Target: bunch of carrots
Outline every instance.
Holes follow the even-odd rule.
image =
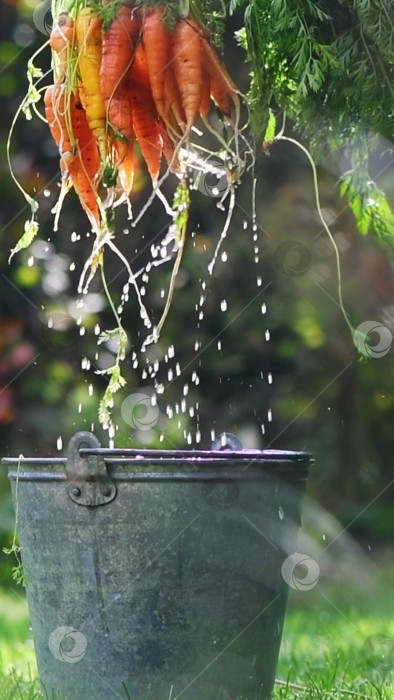
[[[182,145],[186,145],[196,119],[207,123],[211,108],[214,104],[224,118],[234,123],[240,113],[238,92],[211,43],[208,32],[199,24],[194,16],[178,16],[170,29],[166,19],[166,4],[113,5],[112,17],[109,4],[103,5],[105,12],[96,7],[84,6],[60,13],[54,24],[50,37],[53,58],[54,84],[46,89],[44,100],[46,116],[53,138],[59,148],[62,186],[58,209],[67,191],[73,186],[90,221],[93,231],[100,232],[105,216],[105,201],[101,194],[104,187],[120,193],[120,197],[129,197],[132,190],[136,165],[136,143],[155,186],[158,182],[164,157],[167,171],[179,173],[182,168],[179,157]]]

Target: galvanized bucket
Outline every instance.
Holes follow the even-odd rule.
[[[311,458],[303,452],[242,450],[232,436],[226,436],[209,451],[168,451],[101,448],[95,436],[84,431],[71,438],[67,458],[34,458],[6,459],[11,481],[39,674],[48,699],[75,700],[269,700],[273,686],[283,625],[288,587],[281,574],[283,563],[295,550],[302,498]]]

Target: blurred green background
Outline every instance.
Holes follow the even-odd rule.
[[[145,332],[132,291],[122,319],[131,343],[123,370],[128,384],[116,398],[114,412],[118,428],[116,446],[183,447],[189,443],[209,448],[212,432],[228,431],[237,434],[245,446],[308,450],[316,459],[309,486],[310,498],[332,513],[360,546],[370,563],[390,560],[394,538],[393,501],[394,350],[361,364],[339,307],[334,253],[317,217],[310,167],[304,155],[290,144],[279,144],[272,148],[269,155],[258,149],[255,173],[248,172],[238,190],[234,216],[223,247],[228,260],[220,259],[211,277],[207,270],[226,216],[210,194],[214,180],[194,191],[188,239],[171,310],[158,344],[150,347],[136,368],[132,352],[138,353]],[[94,369],[108,367],[114,356],[110,343],[97,348],[96,326],[112,329],[114,322],[99,279],[93,280],[84,310],[85,335],[80,335],[77,285],[83,261],[90,252],[91,240],[86,234],[89,225],[73,192],[66,198],[59,231],[53,234],[53,208],[58,191],[58,156],[46,125],[37,118],[18,121],[11,147],[12,166],[27,192],[38,196],[41,231],[32,251],[20,253],[8,264],[9,252],[21,235],[28,212],[7,168],[6,141],[11,122],[26,89],[25,62],[46,37],[32,23],[33,3],[0,0],[0,233],[0,456],[56,455],[75,431],[92,428],[105,445],[109,440],[97,422],[97,405],[107,383]],[[343,296],[353,326],[372,320],[394,332],[394,280],[391,260],[372,237],[361,237],[351,214],[335,187],[348,155],[339,156],[336,172],[319,167],[321,204],[341,253]],[[151,245],[163,239],[168,222],[157,200],[136,229],[131,228],[124,209],[117,212],[117,243],[136,272],[149,261]],[[152,395],[155,386],[146,371],[147,358],[162,360],[173,344],[174,358],[159,363],[158,380],[165,388],[159,399],[159,420],[150,430],[137,430],[123,421],[121,410],[124,399],[136,392]],[[394,171],[387,141],[377,139],[376,155],[371,165],[376,179],[394,203]],[[247,90],[248,68],[231,35],[241,24],[237,15],[230,22],[227,40],[227,65],[242,89]],[[5,467],[0,470],[0,545],[9,546],[14,521]],[[157,320],[164,304],[159,290],[167,288],[171,264],[157,267],[146,288],[145,303]],[[106,274],[114,298],[118,301],[127,276],[116,258],[107,255]],[[136,212],[150,192],[149,181],[143,171],[133,203]],[[0,554],[0,586],[10,584],[11,558]],[[252,219],[253,176],[256,180],[256,227]],[[50,56],[46,50],[37,63],[48,71]],[[202,283],[206,281],[203,318],[199,318]],[[83,357],[89,360],[92,367],[83,370]],[[81,238],[73,243],[72,232],[77,231]]]

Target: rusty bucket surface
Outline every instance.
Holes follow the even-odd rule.
[[[211,450],[146,450],[101,448],[94,434],[83,432],[72,436],[66,458],[26,458],[2,460],[9,466],[32,628],[40,678],[49,699],[74,700],[269,700],[273,687],[286,606],[288,587],[281,574],[284,561],[295,552],[302,500],[311,459],[305,452],[243,450],[232,436],[223,435]]]

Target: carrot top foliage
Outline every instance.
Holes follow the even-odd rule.
[[[340,179],[340,191],[348,199],[362,235],[373,229],[382,242],[394,249],[394,216],[383,193],[369,175],[369,161],[379,136],[392,141],[394,134],[394,13],[391,4],[383,0],[231,0],[230,9],[245,7],[244,29],[238,34],[252,65],[250,100],[253,126],[256,133],[263,136],[268,123],[270,109],[285,111],[303,135],[308,138],[315,159],[333,164],[342,150],[347,149],[350,163],[348,171]]]

